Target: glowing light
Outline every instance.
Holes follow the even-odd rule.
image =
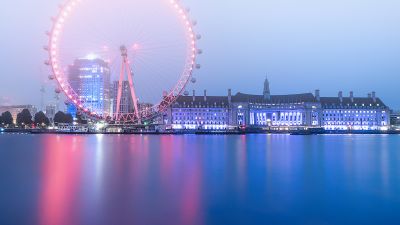
[[[98,58],[99,57],[95,54],[92,53],[88,54],[85,58],[89,60],[93,60]]]
[[[76,95],[73,89],[69,85],[68,83],[61,83],[63,82],[60,77],[61,71],[61,66],[57,64],[58,45],[58,36],[62,33],[62,29],[69,16],[73,10],[76,5],[83,0],[67,0],[67,3],[60,7],[58,18],[53,19],[54,23],[52,34],[49,33],[50,39],[50,63],[53,68],[54,73],[58,82],[63,90],[72,102],[86,112],[88,112],[95,116],[101,118],[102,113],[91,112],[91,110],[84,108],[84,105],[80,101],[79,97],[75,96]],[[178,89],[182,88],[185,79],[189,79],[192,72],[195,67],[195,59],[197,55],[197,51],[195,39],[195,35],[193,31],[192,24],[188,15],[189,10],[183,9],[178,0],[170,0],[171,6],[175,8],[178,16],[185,25],[187,32],[186,37],[190,36],[189,37],[189,43],[191,44],[188,49],[185,68],[178,83],[173,90],[172,97],[174,97],[175,93],[179,91]],[[85,57],[85,59],[92,60],[99,58],[100,57],[94,54],[90,54]],[[134,43],[132,47],[133,50],[136,50],[140,48],[140,44]],[[104,51],[108,51],[109,47],[105,45],[103,48]],[[107,60],[106,62],[111,62],[111,60]]]

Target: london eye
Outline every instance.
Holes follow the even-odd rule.
[[[193,30],[197,22],[191,19],[189,14],[190,10],[186,8],[177,0],[69,0],[60,6],[57,15],[52,18],[53,23],[51,29],[47,34],[50,42],[44,48],[48,53],[49,57],[44,63],[50,67],[51,74],[48,78],[57,82],[56,92],[63,92],[68,100],[76,109],[92,118],[101,119],[124,123],[139,123],[144,120],[151,118],[166,110],[180,95],[185,93],[185,89],[188,83],[197,81],[193,76],[194,70],[199,69],[200,65],[196,63],[197,56],[203,52],[197,46],[197,41],[202,37]]]

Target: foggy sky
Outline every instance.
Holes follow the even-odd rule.
[[[280,94],[306,92],[312,92],[316,89],[321,89],[321,96],[336,96],[338,91],[344,91],[346,96],[349,91],[353,90],[356,96],[366,96],[368,92],[375,91],[391,108],[400,109],[399,93],[400,71],[400,0],[248,0],[244,1],[232,0],[181,0],[185,5],[191,8],[191,14],[198,22],[196,29],[204,38],[198,43],[205,53],[198,59],[203,68],[195,73],[198,83],[189,87],[190,90],[194,88],[199,92],[206,88],[210,95],[226,95],[228,87],[235,91],[258,94],[262,94],[263,82],[267,72],[270,80],[272,94]],[[41,47],[46,44],[47,38],[43,33],[51,27],[50,18],[57,10],[58,0],[14,0],[3,2],[0,11],[0,47],[0,78],[0,104],[7,102],[14,104],[40,104],[40,87],[46,80],[47,94],[46,102],[51,100],[53,95],[52,87],[46,79],[49,73],[43,62],[46,58],[46,54]]]

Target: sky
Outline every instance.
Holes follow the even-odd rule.
[[[400,75],[400,13],[400,1],[396,0],[250,0],[243,1],[233,0],[181,0],[183,4],[190,8],[192,17],[197,21],[196,31],[203,36],[198,45],[204,52],[198,60],[202,68],[194,74],[198,82],[188,87],[189,90],[195,89],[200,92],[206,88],[209,95],[226,95],[228,88],[232,88],[233,92],[242,92],[255,94],[262,94],[263,82],[267,73],[270,81],[272,94],[282,94],[312,92],[320,88],[322,96],[336,96],[339,91],[343,91],[347,96],[349,91],[354,91],[356,96],[367,96],[368,92],[375,91],[391,108],[400,109],[399,91]],[[48,40],[44,34],[51,26],[50,17],[56,13],[59,0],[14,0],[3,2],[0,11],[0,69],[0,104],[40,104],[40,86],[45,83],[47,88],[46,103],[52,100],[53,94],[52,87],[46,79],[49,73],[43,62],[46,58],[46,54],[42,49]]]

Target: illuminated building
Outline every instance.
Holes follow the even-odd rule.
[[[240,126],[245,127],[262,128],[266,127],[275,128],[304,127],[319,126],[319,118],[318,109],[320,105],[316,100],[312,93],[288,95],[271,95],[269,85],[268,79],[265,79],[263,95],[252,95],[240,93],[240,92],[233,96],[230,89],[227,96],[207,96],[205,91],[204,96],[187,96],[181,96],[171,108],[169,112],[169,117],[168,124],[171,124],[174,129],[223,129]]]
[[[227,96],[207,96],[206,92],[201,96],[182,96],[179,97],[174,105],[168,110],[166,122],[175,129],[224,129],[234,127],[242,127],[260,129],[282,130],[283,129],[302,129],[323,127],[327,130],[385,130],[389,128],[390,124],[390,110],[374,92],[367,97],[361,98],[354,98],[353,93],[348,97],[344,97],[341,91],[337,97],[321,97],[319,89],[315,91],[315,94],[309,93],[285,95],[271,95],[268,79],[265,80],[263,95],[254,95],[239,93],[232,95],[230,89]]]
[[[93,112],[102,115],[109,112],[110,106],[110,71],[109,67],[107,63],[101,59],[92,57],[85,59],[79,59],[75,60],[74,64],[69,67],[69,82],[72,88],[74,89],[80,100],[86,108],[88,108]]]
[[[397,129],[395,130],[400,130],[400,112],[395,112],[391,114],[391,124],[392,128]]]
[[[267,78],[264,83],[264,88],[263,95],[252,95],[239,93],[232,97],[232,102],[231,107],[233,116],[232,120],[233,124],[241,126],[258,127],[284,128],[297,127],[306,127],[319,126],[319,117],[318,112],[319,104],[312,93],[284,95],[272,95],[271,96],[269,82]]]
[[[235,124],[242,126],[263,127],[267,126],[270,127],[306,127],[317,126],[319,125],[318,118],[318,111],[319,105],[311,93],[289,95],[271,95],[269,99],[265,99],[264,96],[258,95],[251,95],[239,93],[233,96],[232,108],[234,125]]]
[[[352,91],[348,97],[344,97],[343,92],[339,92],[338,97],[321,97],[320,101],[322,108],[322,115],[323,119],[322,126],[327,130],[386,130],[390,125],[390,109],[383,103],[381,99],[377,98],[375,92],[373,92],[366,97],[355,97]]]
[[[213,130],[227,129],[230,122],[229,117],[229,103],[227,97],[219,96],[207,96],[206,90],[204,92],[204,96],[196,96],[193,90],[193,96],[180,96],[174,104],[169,108],[167,115],[167,124],[171,124],[173,129],[215,129]]]

